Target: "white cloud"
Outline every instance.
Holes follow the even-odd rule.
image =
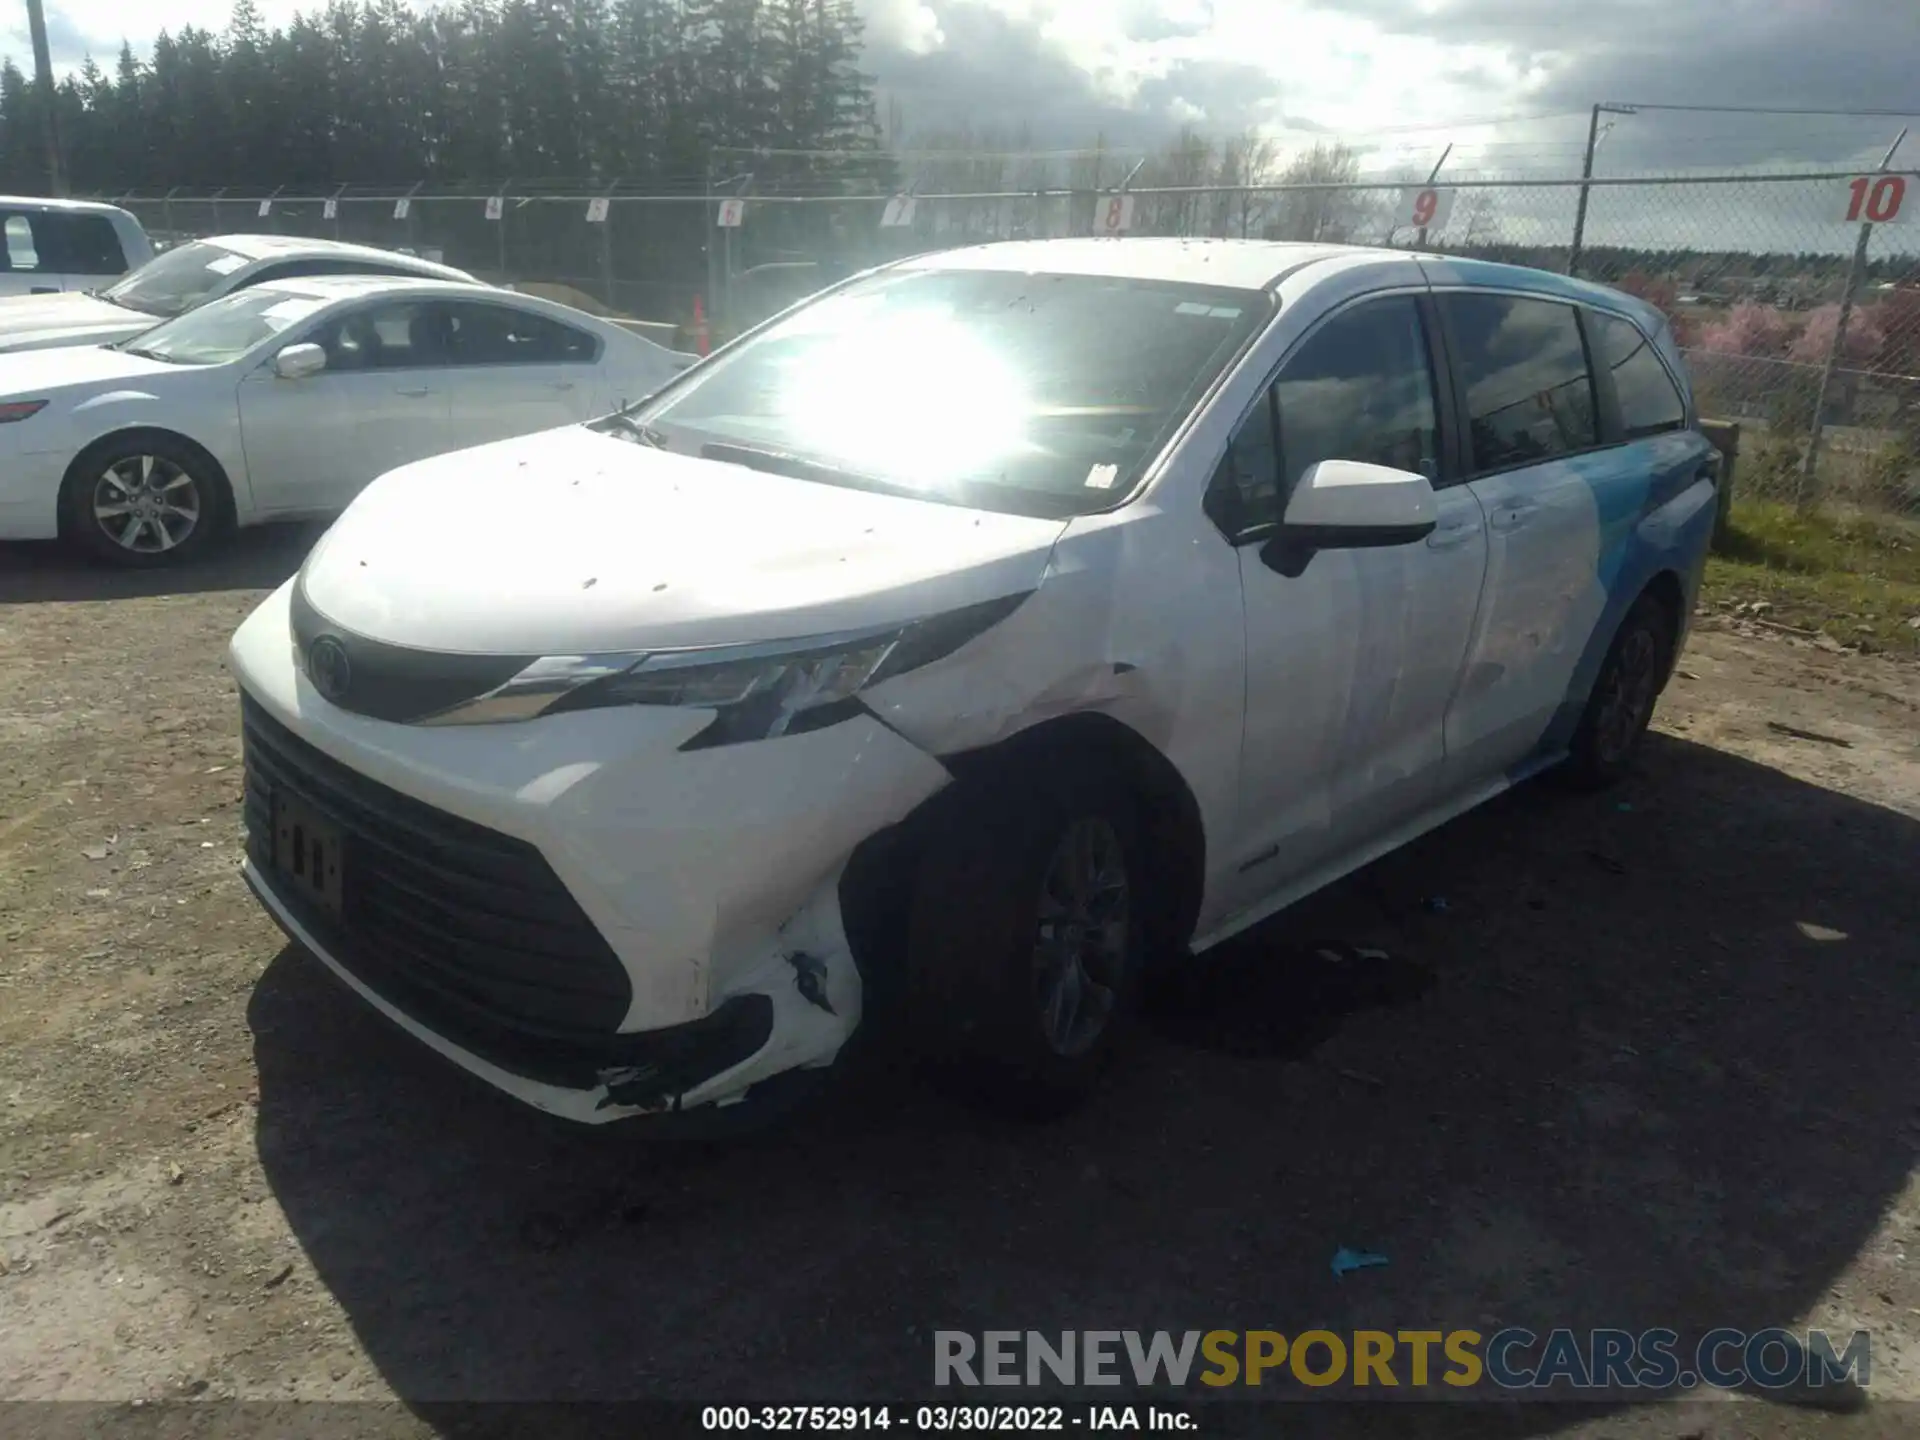
[[[918,0],[865,0],[863,7],[869,42],[894,48],[911,55],[925,55],[942,47],[947,42],[938,16],[930,6]]]

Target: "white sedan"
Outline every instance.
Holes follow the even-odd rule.
[[[335,513],[376,477],[403,464],[466,447],[581,422],[649,395],[694,360],[569,307],[476,285],[367,276],[337,276],[262,284],[195,309],[121,344],[0,356],[0,539],[65,538],[107,560],[140,567],[175,562],[199,553],[231,526]]]
[[[0,297],[0,352],[107,343],[126,339],[202,304],[262,283],[338,274],[377,274],[472,282],[472,275],[439,263],[368,246],[305,237],[238,234],[196,240],[161,253],[103,289]]]

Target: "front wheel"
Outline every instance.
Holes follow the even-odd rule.
[[[912,1017],[919,1041],[936,1066],[995,1109],[1028,1117],[1054,1116],[1078,1104],[1093,1091],[1122,1040],[1138,995],[1145,944],[1145,905],[1137,890],[1144,875],[1133,804],[1119,785],[1091,776],[1029,774],[973,797],[923,858],[914,889],[908,948]]]
[[[190,561],[213,544],[228,515],[228,494],[213,462],[195,448],[165,435],[145,435],[110,441],[81,454],[70,471],[63,495],[66,534],[95,557],[120,566],[147,568]]]
[[[1627,613],[1605,657],[1571,743],[1566,777],[1579,788],[1600,789],[1621,779],[1630,768],[1648,726],[1670,664],[1675,639],[1674,626],[1666,607],[1651,595],[1642,595]]]

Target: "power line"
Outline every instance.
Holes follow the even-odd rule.
[[[1794,108],[1775,107],[1649,104],[1634,102],[1603,102],[1631,111],[1647,110],[1675,112],[1775,115],[1845,116],[1912,119],[1920,116],[1920,111],[1910,110]]]

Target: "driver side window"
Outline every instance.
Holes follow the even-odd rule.
[[[328,373],[431,367],[445,364],[445,322],[440,307],[429,302],[409,300],[357,306],[322,326],[310,339],[326,349]]]
[[[1285,364],[1276,383],[1285,488],[1289,492],[1308,468],[1321,461],[1335,459],[1372,463],[1439,479],[1437,419],[1427,340],[1416,300],[1411,296],[1392,296],[1362,303],[1341,312],[1315,331]]]
[[[1439,479],[1439,443],[1433,381],[1425,332],[1417,302],[1411,295],[1366,301],[1342,311],[1313,331],[1286,361],[1266,397],[1240,425],[1206,496],[1205,512],[1235,544],[1261,537],[1279,522],[1288,496],[1306,469],[1323,460],[1340,459],[1383,465]]]

